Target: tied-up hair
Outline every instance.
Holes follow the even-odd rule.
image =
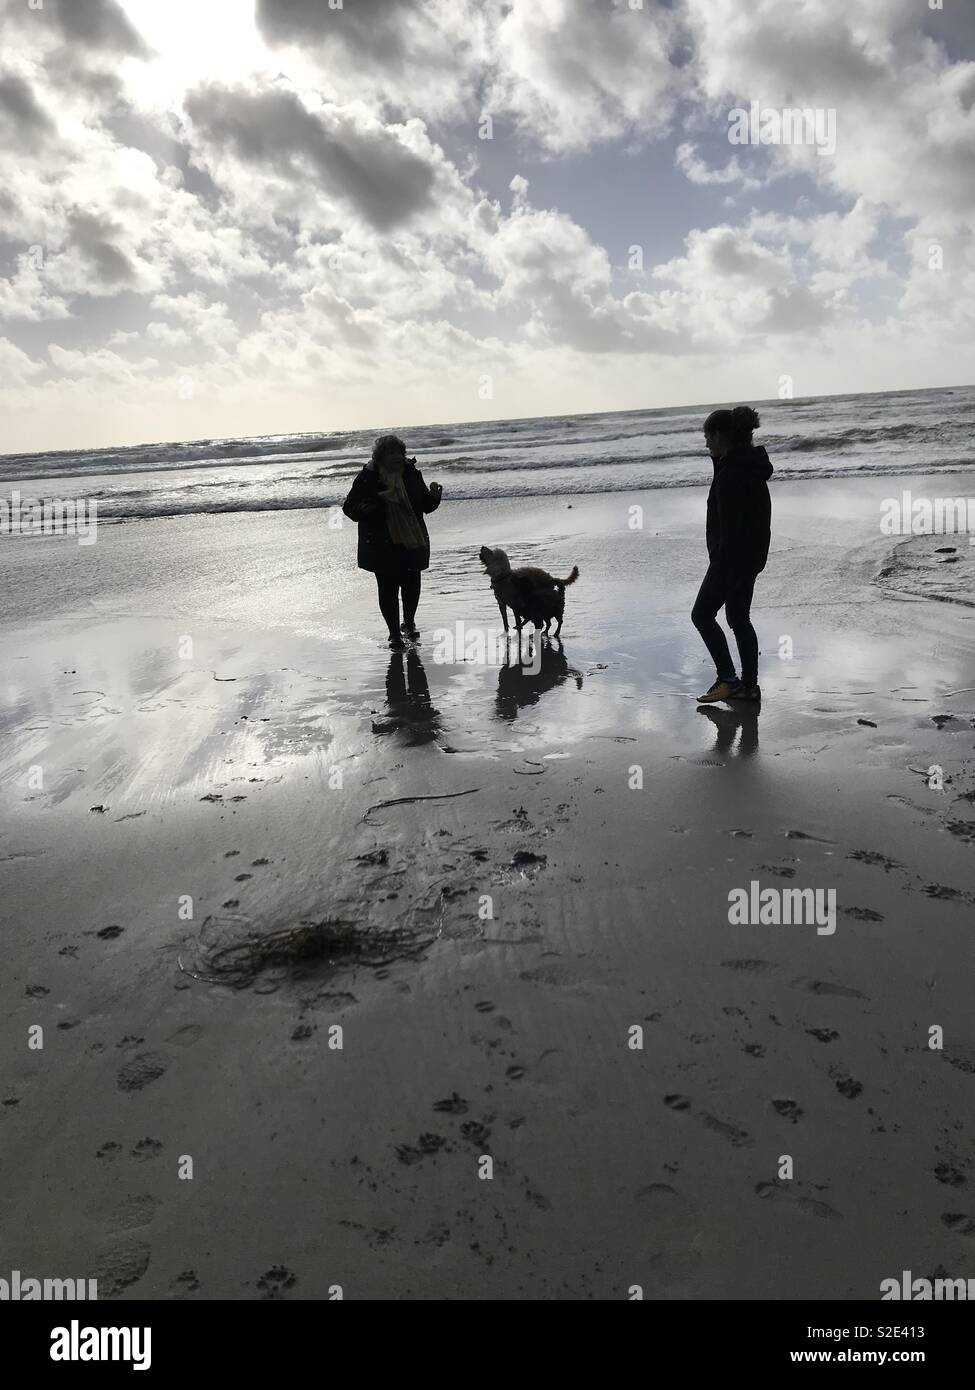
[[[754,430],[760,427],[760,417],[752,407],[741,405],[730,409],[724,408],[713,411],[704,422],[704,435],[718,434],[735,444],[750,444]]]

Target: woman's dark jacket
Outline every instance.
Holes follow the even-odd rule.
[[[765,449],[755,445],[738,445],[715,463],[714,475],[707,501],[707,549],[712,566],[724,580],[756,575],[765,568],[770,544],[771,501],[767,481],[772,476],[773,469]]]
[[[394,543],[390,537],[385,518],[385,504],[378,494],[383,485],[376,469],[364,467],[355,479],[343,506],[343,513],[358,525],[358,541],[357,558],[358,567],[371,572],[392,575],[424,570],[429,566],[430,554],[429,538],[423,516],[436,510],[440,503],[441,495],[431,493],[414,461],[407,461],[403,476],[404,487],[426,540],[425,547],[413,549]]]

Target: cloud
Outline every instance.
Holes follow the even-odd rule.
[[[87,49],[117,55],[144,58],[149,56],[149,50],[117,0],[46,0],[42,11],[35,11],[29,18],[35,23],[50,12],[66,43],[81,45]]]
[[[0,338],[0,379],[5,387],[26,385],[30,378],[43,371],[43,364],[37,363],[7,338]]]
[[[812,332],[822,327],[838,310],[833,293],[816,294],[788,248],[768,246],[746,228],[723,225],[688,233],[684,255],[656,267],[652,277],[666,286],[659,302],[691,332],[699,347],[742,346],[749,336]]]
[[[704,186],[709,185],[739,185],[743,191],[753,191],[763,187],[763,179],[747,174],[735,154],[721,168],[712,168],[698,155],[695,145],[689,142],[683,142],[675,151],[675,162],[691,183]]]
[[[489,60],[490,33],[500,11],[499,0],[346,0],[340,10],[314,0],[258,0],[256,12],[258,27],[272,48],[290,47],[289,68],[318,72],[324,89],[336,100],[366,99],[378,107],[413,114],[453,115],[476,108],[477,85]]]
[[[187,95],[185,107],[198,139],[220,158],[231,155],[274,176],[299,185],[318,179],[323,192],[351,206],[373,227],[384,232],[401,225],[432,205],[435,173],[431,163],[411,151],[395,130],[384,125],[364,111],[329,107],[313,113],[306,108],[295,93],[282,90],[260,92],[211,86]]]
[[[13,144],[33,150],[39,148],[47,138],[55,134],[57,128],[50,116],[37,101],[31,86],[24,77],[16,73],[8,72],[0,76],[0,133],[7,127],[3,143]]]
[[[854,6],[843,0],[812,0],[784,16],[780,0],[688,0],[683,10],[694,47],[693,79],[713,112],[715,130],[727,128],[727,107],[759,100],[763,107],[805,107],[836,111],[837,147],[834,156],[822,157],[809,145],[763,147],[773,165],[806,175],[833,192],[852,198],[862,196],[908,217],[921,218],[935,210],[954,220],[975,217],[975,62],[951,60],[946,48],[932,44],[918,27],[918,6],[911,0],[862,0]]]
[[[52,295],[43,282],[42,270],[31,265],[27,255],[18,258],[16,274],[7,279],[0,279],[0,321],[22,320],[26,322],[69,318],[70,312],[66,300],[58,295]]]
[[[160,321],[151,321],[145,329],[146,337],[162,346],[171,348],[188,345],[192,341],[190,335],[185,329],[175,328],[170,325]],[[122,335],[123,344],[128,335]],[[113,338],[113,343],[117,344]]]
[[[135,266],[116,243],[121,238],[122,228],[106,216],[75,208],[67,214],[68,245],[77,249],[91,271],[97,276],[99,287],[113,291],[133,284],[136,279]]]
[[[672,117],[678,90],[670,52],[677,33],[676,14],[657,4],[634,9],[622,0],[511,0],[497,28],[494,49],[496,70],[484,104],[488,112],[511,112],[523,133],[552,153],[584,149],[620,136],[645,144],[666,130]]]
[[[176,319],[185,326],[183,330],[168,329],[166,325],[158,323],[149,325],[146,333],[163,342],[175,343],[177,331],[183,333],[182,341],[190,341],[191,336],[210,348],[225,346],[233,342],[238,336],[237,327],[229,316],[227,304],[219,301],[209,301],[199,291],[176,296],[161,294],[155,295],[151,302],[153,308]]]
[[[608,254],[571,217],[557,211],[533,209],[528,200],[528,183],[522,176],[511,181],[515,196],[510,217],[498,219],[497,229],[482,248],[487,267],[501,282],[495,298],[500,306],[512,306],[528,314],[527,331],[532,340],[588,352],[672,351],[680,345],[677,325],[664,322],[651,296],[616,296]]]
[[[49,344],[48,355],[53,366],[64,375],[70,377],[101,380],[106,382],[120,384],[134,384],[138,377],[157,371],[159,365],[158,359],[145,358],[140,361],[124,359],[117,354],[104,348],[89,352],[73,349],[66,349],[57,344]]]
[[[317,0],[258,0],[256,14],[258,26],[270,43],[277,44],[315,42],[340,47],[360,58],[371,56],[382,63],[403,62],[407,56],[406,41],[416,10],[415,0],[401,0],[395,5],[386,0],[351,0],[339,10]]]

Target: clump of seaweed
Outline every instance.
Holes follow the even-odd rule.
[[[302,920],[295,926],[239,936],[240,920],[206,918],[201,929],[201,957],[198,969],[190,969],[179,955],[177,962],[181,972],[201,981],[243,989],[253,985],[264,973],[272,971],[281,976],[294,975],[321,965],[353,963],[376,968],[400,960],[418,958],[442,932],[442,909],[436,930],[421,932],[401,926],[373,928],[342,919]]]

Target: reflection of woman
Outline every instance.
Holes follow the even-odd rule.
[[[386,681],[386,719],[372,722],[372,731],[377,734],[397,733],[410,747],[433,742],[441,733],[441,716],[439,710],[432,704],[428,681],[416,647],[406,651],[404,671],[404,657],[402,651],[395,651],[390,655]]]
[[[389,434],[376,440],[371,459],[356,478],[343,506],[344,513],[358,524],[358,567],[376,574],[380,609],[389,629],[389,646],[403,648],[403,634],[414,640],[420,636],[414,622],[421,589],[421,572],[429,566],[430,544],[423,516],[439,507],[443,490],[436,481],[427,487],[413,459],[407,459],[404,441]],[[403,620],[400,624],[400,592],[402,596]]]

